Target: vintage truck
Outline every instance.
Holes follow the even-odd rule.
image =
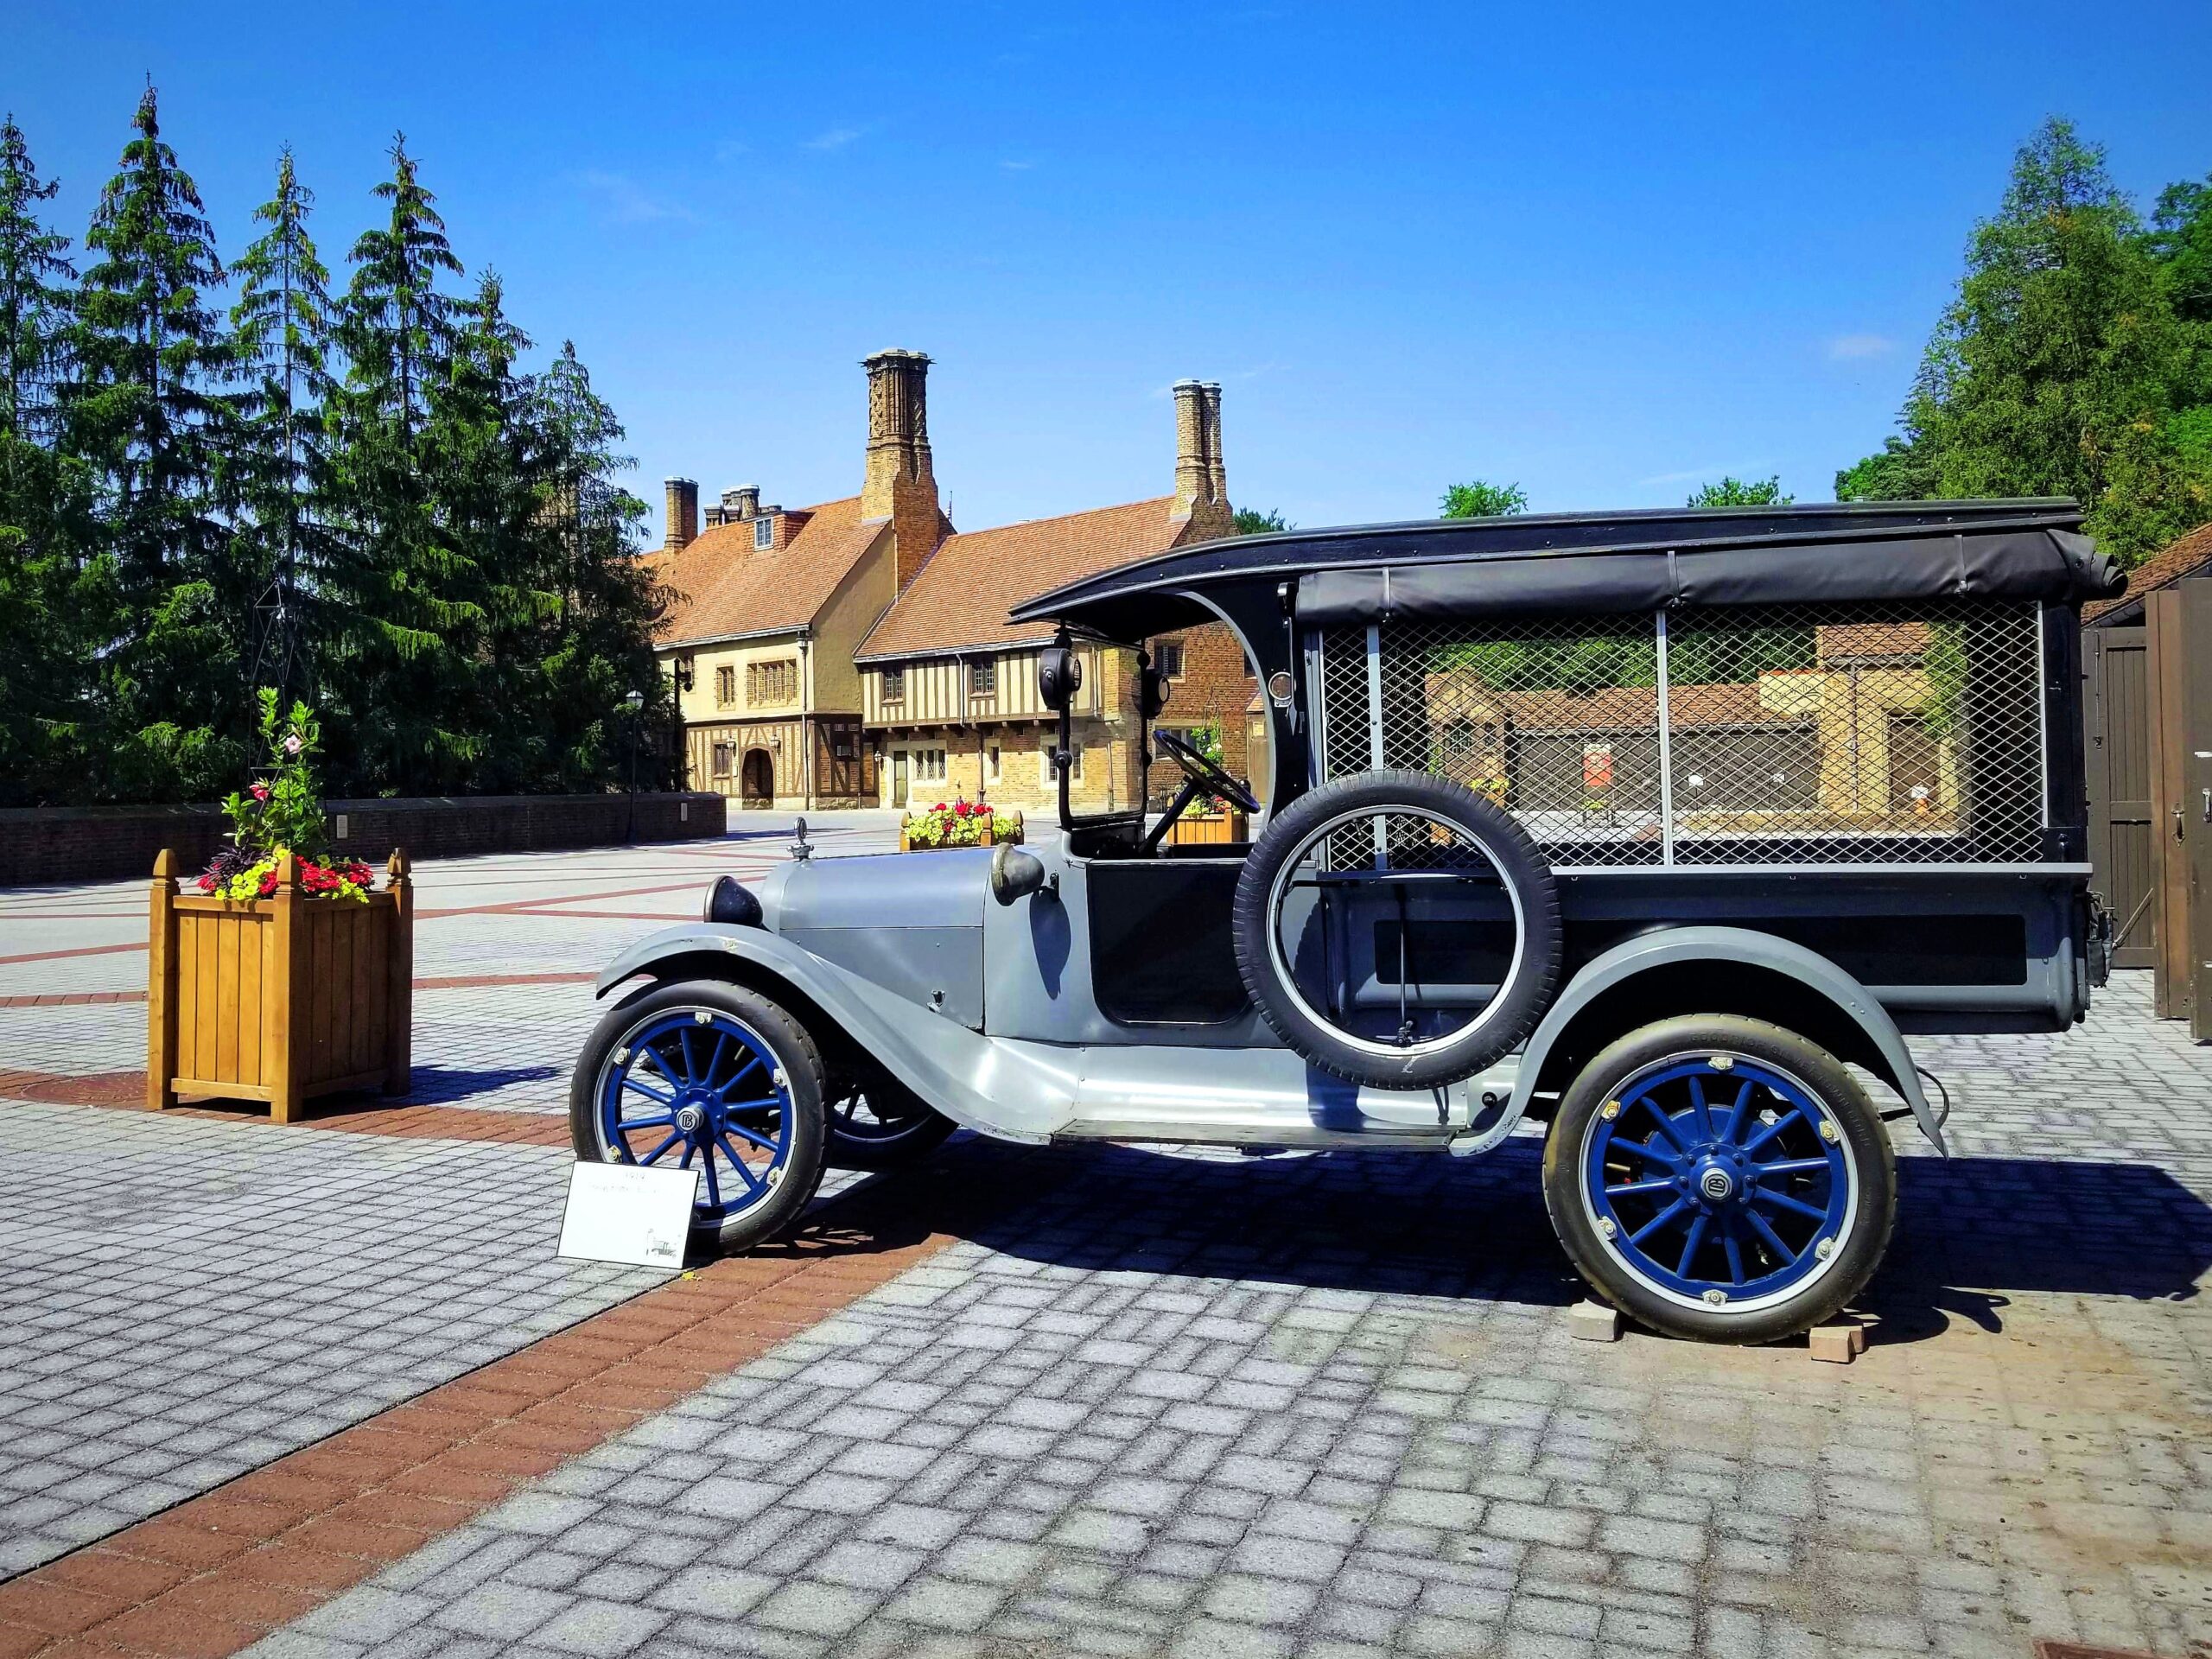
[[[1139,647],[1133,719],[1141,736],[1166,693],[1141,647],[1161,632],[1218,621],[1243,641],[1265,716],[1268,772],[1257,791],[1166,731],[1151,736],[1190,779],[1166,814],[1073,815],[1062,782],[1058,833],[1027,848],[828,860],[800,844],[754,891],[723,877],[699,922],[654,934],[607,969],[601,993],[624,989],[575,1066],[571,1109],[578,1156],[699,1167],[699,1229],[736,1248],[791,1224],[831,1159],[878,1166],[927,1152],[956,1126],[1020,1141],[1103,1140],[1481,1154],[1541,1128],[1544,1196],[1562,1248],[1597,1292],[1651,1328],[1702,1340],[1770,1341],[1833,1315],[1865,1286],[1888,1244],[1897,1185],[1888,1120],[1910,1118],[1940,1152],[1943,1122],[1908,1046],[1916,1033],[2058,1031],[2082,1019],[2103,971],[2104,918],[2088,891],[2078,607],[2122,586],[2065,500],[2008,500],[1518,517],[1290,532],[1198,544],[1090,577],[1019,606],[1015,617],[1058,627],[1039,673],[1065,749],[1086,641]],[[1249,844],[1170,845],[1176,814],[1207,797],[1250,814]]]

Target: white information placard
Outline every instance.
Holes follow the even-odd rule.
[[[682,1268],[699,1178],[699,1170],[579,1161],[574,1166],[558,1249],[558,1255],[650,1267]]]

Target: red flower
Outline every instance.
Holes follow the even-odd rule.
[[[270,790],[264,784],[257,782],[251,786],[249,792],[256,801],[266,802],[270,797]]]
[[[957,802],[954,804],[953,810],[957,816],[964,818],[970,815],[970,805],[963,799]]]

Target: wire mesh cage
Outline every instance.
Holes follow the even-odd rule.
[[[2038,612],[2033,605],[1963,601],[1682,609],[1662,617],[1529,617],[1328,630],[1321,638],[1321,770],[1325,779],[1382,767],[1435,772],[1512,811],[1553,864],[1569,868],[1737,864],[2030,862],[2043,856],[2046,794]]]

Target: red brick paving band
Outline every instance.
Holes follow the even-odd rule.
[[[952,1150],[921,1180],[877,1180],[828,1202],[797,1239],[747,1256],[717,1261],[152,1518],[0,1585],[0,1659],[226,1659],[489,1509],[521,1486],[766,1352],[942,1249],[1021,1192],[1033,1198],[1039,1180],[1007,1181],[1007,1165],[1035,1154],[979,1142]],[[524,1115],[459,1111],[457,1118]]]

